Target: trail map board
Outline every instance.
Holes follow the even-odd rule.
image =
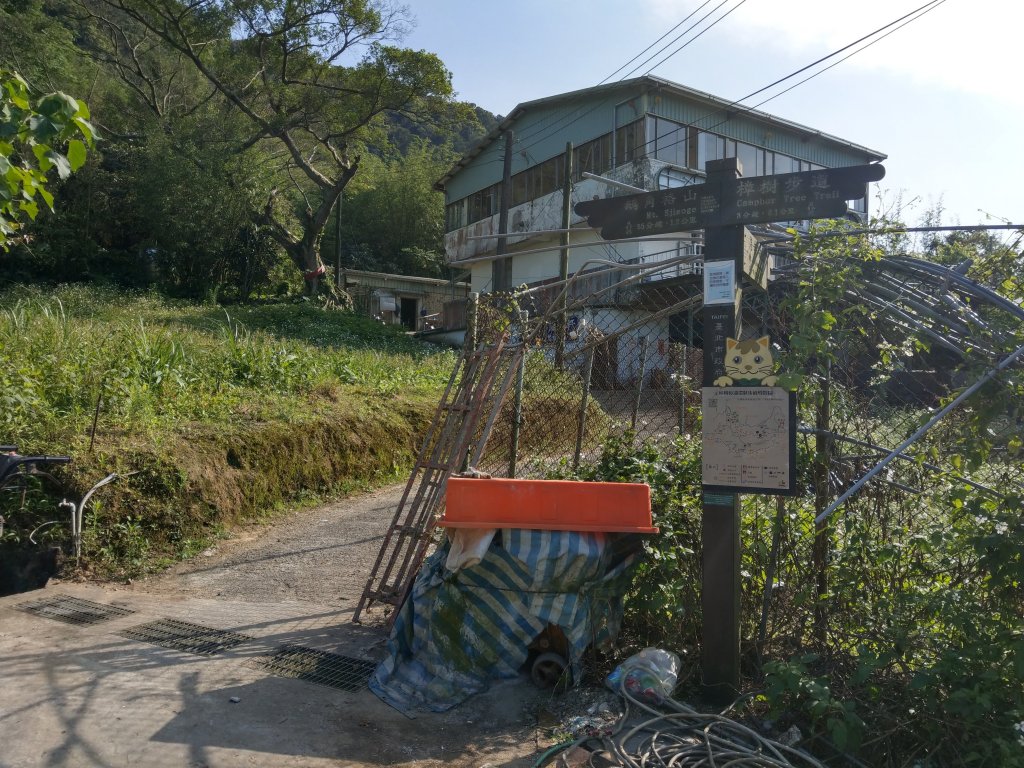
[[[702,482],[705,492],[758,493],[789,495],[795,493],[795,399],[791,393],[778,387],[746,386],[706,387],[702,389]]]

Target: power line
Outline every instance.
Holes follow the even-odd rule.
[[[530,144],[526,148],[531,147],[555,134],[560,130],[564,130],[593,112],[610,103],[610,99],[605,99],[571,120],[569,115],[558,118],[553,122],[549,122],[545,125],[538,126],[532,133],[525,133],[520,138],[520,142],[527,140],[548,129],[554,127],[554,129]],[[681,33],[657,52],[619,79],[620,82],[630,76],[671,45],[691,31],[730,0],[722,0],[715,8]],[[677,54],[704,33],[716,25],[733,11],[747,1],[741,0],[739,3],[693,38],[682,45],[655,67],[659,66],[673,56]],[[672,29],[675,29],[711,1],[707,0]],[[556,125],[565,120],[570,120],[564,125]],[[621,71],[629,62],[624,66],[615,71]],[[659,40],[664,38],[664,34]],[[651,45],[648,49],[658,42]]]
[[[722,125],[737,114],[748,113],[796,88],[806,82],[836,66],[856,54],[864,50],[909,24],[925,15],[946,2],[946,0],[929,0],[931,1],[906,14],[888,23],[866,35],[789,74],[758,90],[710,113],[686,128],[693,127],[699,131],[708,132]],[[740,103],[756,95],[762,93],[830,59],[871,38],[876,38],[867,44],[853,51],[838,61],[798,82],[786,89],[750,107],[745,107]],[[584,112],[556,130],[566,129],[586,116],[609,103],[611,99],[607,99]],[[716,114],[727,114],[726,119],[709,126],[701,126],[700,123],[713,118]],[[525,152],[550,136],[554,135],[555,130],[521,148],[520,152]],[[686,141],[689,131],[684,131],[680,140],[664,146],[665,150]],[[639,149],[647,150],[649,144],[657,141],[657,136],[650,141],[646,141],[633,148],[633,152]],[[745,0],[741,0],[740,4],[734,7],[701,33],[705,32],[739,7]],[[667,57],[656,66],[659,66],[696,39],[696,36]],[[732,107],[740,107],[738,112],[730,114]],[[876,37],[881,31],[890,30],[883,35]],[[544,128],[538,128],[532,135],[539,133]],[[711,13],[725,3],[723,1]],[[679,39],[681,35],[674,39]]]
[[[913,11],[866,35],[837,50],[832,52],[801,68],[737,100],[734,104],[745,101],[797,75],[829,59],[870,38],[882,31],[916,14],[929,6],[936,6],[946,0],[929,0],[931,1]]]
[[[722,0],[714,8],[656,52],[635,67],[619,79],[624,79],[628,77],[639,70],[694,29],[722,7],[729,0]],[[686,47],[698,37],[716,24],[729,13],[728,12],[699,33],[695,37],[683,44],[680,49]],[[746,0],[742,0],[738,5],[742,5]]]
[[[759,103],[750,109],[755,109],[764,104],[779,97],[825,72],[884,39],[910,23],[919,19],[928,13],[934,10],[948,0],[933,0],[933,2],[921,7],[907,16],[918,14],[917,16],[908,20],[858,49],[821,70],[818,71],[782,91]],[[791,77],[799,73],[793,73]],[[926,7],[928,10],[921,10]]]
[[[935,9],[948,0],[929,0],[931,1],[881,27],[847,45],[820,58],[811,64],[805,66],[709,114],[691,125],[700,131],[709,132],[723,125],[736,115],[753,111],[834,67],[856,54],[864,50]],[[847,55],[838,61],[798,82],[786,89],[749,107],[743,106],[742,102],[788,80],[868,39],[874,37],[885,30],[889,31]],[[719,114],[726,114],[727,118],[710,125],[701,125],[701,123]],[[664,146],[666,149],[684,142],[685,138]],[[735,113],[729,114],[732,107],[741,107]],[[642,145],[645,150],[653,142],[649,141]],[[894,29],[888,29],[898,24]]]
[[[693,124],[698,130],[709,131],[722,125],[736,115],[730,113],[734,107],[738,107],[738,114],[752,111],[833,67],[877,42],[943,4],[947,0],[931,0],[916,9],[878,28],[866,35],[767,85],[710,113]],[[822,70],[781,92],[750,107],[743,106],[742,102],[788,80],[817,65],[824,62],[894,26],[899,26]],[[709,126],[703,126],[698,123],[714,118],[718,114],[728,114],[726,119]],[[587,112],[562,127],[567,128],[580,119],[586,116]],[[646,149],[654,140],[638,145],[637,149]],[[549,134],[526,146],[531,147],[553,134]],[[667,148],[682,143],[686,138],[665,146]],[[606,101],[594,106],[593,111],[605,105]]]
[[[671,28],[655,41],[644,48],[643,50],[598,83],[598,85],[602,85],[635,61],[677,29],[712,0],[706,0],[700,6]],[[628,75],[624,75],[620,80],[625,78]]]
[[[825,72],[887,37],[907,25],[937,8],[948,0],[931,0],[930,2],[847,45],[790,74],[707,115],[689,126],[704,132],[709,132],[725,124],[737,114],[750,112],[779,97]],[[810,68],[827,60],[895,25],[899,25],[839,60],[783,90],[749,107],[742,106],[742,102],[779,84],[786,81]],[[726,119],[708,126],[698,125],[702,121],[723,113],[727,115]],[[667,149],[682,143],[686,140],[685,134],[683,138],[659,148]],[[638,146],[646,150],[649,144],[654,143],[655,139]],[[735,114],[729,114],[730,109],[735,106],[741,107]]]
[[[741,1],[703,30],[667,56],[662,60],[653,66],[646,74],[650,74],[655,69],[660,66],[673,57],[686,47],[691,44],[705,33],[715,26],[744,4],[748,0],[741,0]]]

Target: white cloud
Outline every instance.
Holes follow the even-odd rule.
[[[995,0],[946,0],[927,13],[840,65],[844,68],[911,78],[914,82],[1002,99],[1013,98],[1019,91],[1022,69],[1018,55],[1024,21],[1024,3]],[[843,3],[833,0],[749,0],[708,35],[730,35],[730,42],[759,47],[767,55],[783,52],[808,62],[842,47],[925,4],[926,0],[862,0],[857,3]],[[667,30],[699,5],[695,0],[649,0],[645,6],[651,24]]]

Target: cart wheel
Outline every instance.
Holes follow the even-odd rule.
[[[552,689],[559,693],[563,692],[570,686],[572,675],[565,658],[559,654],[551,652],[547,652],[539,655],[534,662],[531,669],[531,679],[539,688]]]

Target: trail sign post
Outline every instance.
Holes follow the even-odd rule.
[[[706,275],[704,314],[704,358],[703,387],[711,387],[723,371],[727,337],[740,338],[741,282],[745,264],[745,225],[844,216],[848,200],[863,198],[867,183],[884,178],[884,167],[875,164],[742,179],[742,167],[736,158],[707,162],[707,182],[685,187],[583,202],[574,207],[606,240],[705,229],[704,267]],[[703,617],[702,662],[706,694],[716,700],[729,701],[737,694],[740,680],[740,495],[704,487],[702,519],[703,575],[701,600]]]

